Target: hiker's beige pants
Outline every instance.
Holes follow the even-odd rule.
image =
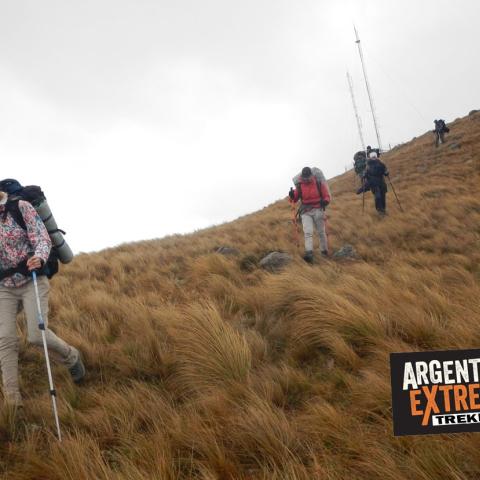
[[[302,214],[301,217],[305,240],[305,251],[313,251],[313,233],[315,228],[317,230],[320,240],[320,249],[323,251],[328,251],[327,237],[325,227],[326,220],[325,215],[325,211],[319,208],[315,208]]]
[[[18,363],[19,345],[16,330],[16,318],[20,302],[22,303],[26,316],[27,323],[28,341],[35,345],[43,348],[43,343],[41,331],[38,327],[38,315],[35,291],[33,281],[29,281],[28,283],[19,287],[5,287],[0,284],[0,362],[2,373],[4,398],[7,403],[18,405],[22,403],[19,387],[18,370]],[[69,345],[57,336],[50,330],[46,328],[45,333],[49,351],[55,352],[60,362],[68,367],[73,366],[78,358],[78,351]],[[40,275],[37,279],[41,308],[44,322],[47,326],[49,283],[47,277]]]

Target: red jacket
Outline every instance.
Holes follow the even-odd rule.
[[[302,204],[310,206],[314,208],[321,208],[320,201],[323,200],[329,203],[330,201],[330,195],[328,187],[324,182],[319,182],[313,175],[308,179],[301,179],[301,180],[294,192],[294,202],[296,202],[300,199],[302,200]],[[320,190],[318,187],[318,183],[320,184]]]

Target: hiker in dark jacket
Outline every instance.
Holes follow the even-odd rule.
[[[29,202],[20,200],[17,207],[10,201],[8,192],[0,191],[0,363],[2,374],[4,399],[6,403],[15,407],[22,406],[22,399],[19,387],[18,368],[19,349],[16,320],[19,305],[22,303],[26,316],[28,342],[42,348],[42,338],[37,321],[37,306],[35,288],[30,274],[32,270],[38,271],[38,293],[44,322],[47,324],[49,283],[47,277],[42,274],[42,268],[48,260],[52,245],[49,235],[43,222],[33,206]],[[74,381],[79,382],[86,373],[78,350],[60,338],[47,327],[45,331],[48,348],[55,352],[60,362],[68,368]],[[12,208],[18,208],[25,225],[25,230],[17,223],[16,218],[12,212]]]
[[[328,242],[325,225],[326,219],[325,209],[331,201],[331,197],[328,185],[323,174],[319,169],[315,168],[313,170],[309,167],[304,167],[300,176],[294,178],[296,189],[291,188],[289,192],[290,199],[295,203],[300,200],[302,202],[299,212],[301,217],[305,240],[305,251],[304,260],[309,263],[313,263],[314,254],[313,251],[313,233],[316,228],[319,235],[321,255],[328,256]]]
[[[389,175],[386,165],[377,158],[377,152],[371,151],[369,160],[367,162],[367,167],[363,179],[363,186],[356,192],[359,194],[370,190],[375,198],[375,209],[381,214],[386,214],[386,200],[387,186],[384,178]]]
[[[442,118],[438,120],[434,120],[434,122],[435,128],[433,132],[435,136],[435,146],[438,147],[440,143],[444,144],[445,140],[444,135],[449,132],[449,128],[447,127],[445,122]]]

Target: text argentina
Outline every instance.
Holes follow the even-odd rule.
[[[405,363],[404,369],[403,390],[413,389],[417,389],[419,385],[442,384],[448,385],[453,384],[461,384],[473,382],[479,382],[480,375],[479,370],[480,358],[472,359],[440,361],[439,360],[408,362]]]

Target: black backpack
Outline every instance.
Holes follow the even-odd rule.
[[[366,167],[367,158],[365,152],[363,151],[358,151],[354,156],[354,169],[357,174],[362,174],[364,171]]]

